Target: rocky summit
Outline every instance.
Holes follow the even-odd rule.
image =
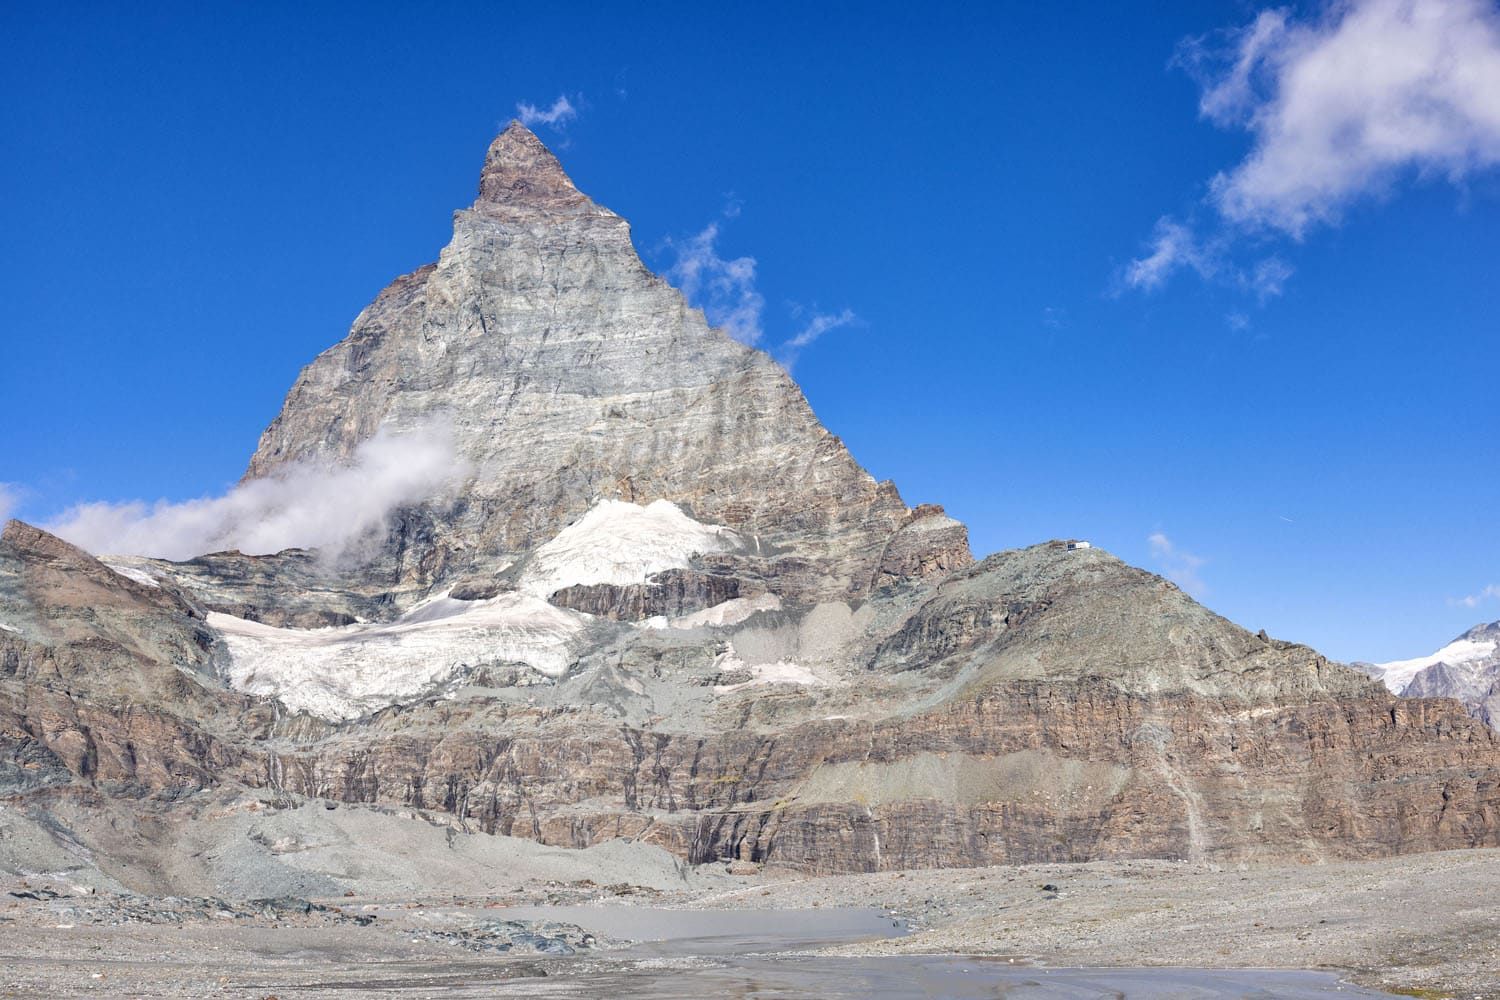
[[[356,320],[348,337],[305,368],[252,458],[247,477],[265,477],[291,461],[349,460],[375,432],[441,429],[452,435],[455,456],[468,470],[447,502],[430,502],[405,512],[387,547],[392,582],[421,592],[462,575],[491,581],[606,499],[641,505],[664,499],[701,521],[733,530],[736,544],[721,546],[713,567],[801,601],[861,598],[883,582],[962,568],[970,559],[965,530],[936,510],[909,511],[892,484],[875,482],[815,417],[798,387],[774,360],[712,329],[680,293],[644,267],[632,246],[628,222],[578,192],[553,155],[525,127],[514,123],[490,146],[475,204],[455,216],[454,236],[437,263],[396,280]]]
[[[134,888],[209,894],[225,860],[298,835],[192,852],[184,830],[217,815],[233,790],[264,790],[294,823],[310,800],[445,815],[455,828],[580,849],[627,837],[693,861],[763,862],[819,873],[1113,858],[1328,860],[1500,844],[1500,741],[1450,698],[1405,698],[1304,646],[1249,632],[1203,608],[1168,581],[1065,539],[973,560],[964,527],[934,505],[908,506],[892,483],[875,481],[817,419],[796,385],[775,361],[716,329],[636,256],[627,222],[580,193],[536,136],[514,123],[488,149],[475,203],[455,215],[453,238],[436,263],[394,280],[299,377],[249,462],[244,486],[359,465],[372,443],[404,438],[438,452],[445,476],[346,550],[206,553],[185,562],[86,552],[18,521],[0,535],[0,792],[63,852]]]

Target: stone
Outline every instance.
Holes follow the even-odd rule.
[[[0,789],[36,814],[82,817],[68,835],[101,858],[117,847],[117,815],[162,830],[213,788],[263,789],[272,810],[303,798],[397,809],[471,829],[576,849],[624,838],[662,847],[687,862],[820,873],[1119,858],[1316,860],[1500,845],[1500,741],[1451,698],[1405,698],[1304,646],[1250,633],[1199,605],[1170,582],[1065,539],[972,560],[964,527],[933,504],[909,508],[893,485],[874,481],[818,421],[788,374],[768,356],[731,340],[639,262],[625,221],[579,192],[535,135],[513,125],[488,150],[476,202],[458,214],[441,260],[394,281],[300,376],[249,462],[247,478],[273,476],[289,462],[345,461],[373,434],[445,423],[454,446],[454,488],[395,514],[388,531],[347,559],[314,552],[214,553],[183,562],[112,558],[124,573],[34,527],[11,521],[0,543]],[[355,674],[399,646],[432,677],[326,713],[255,673],[254,646],[346,652]],[[673,544],[636,547],[578,527],[600,511],[674,526]],[[454,937],[464,947],[578,948],[579,941],[541,928]],[[170,836],[128,845],[166,883],[176,869]],[[277,661],[303,689],[330,685],[311,653]]]
[[[963,526],[908,510],[891,482],[877,483],[817,420],[799,389],[778,363],[709,326],[701,313],[639,261],[625,221],[577,191],[552,154],[524,127],[513,123],[488,149],[476,203],[455,215],[453,238],[437,262],[396,280],[355,321],[349,336],[304,369],[250,461],[247,478],[268,476],[288,462],[345,460],[379,428],[406,432],[439,422],[453,431],[457,457],[471,470],[449,500],[436,500],[404,515],[373,563],[397,587],[432,588],[460,574],[491,574],[548,540],[603,498],[639,503],[669,498],[701,521],[730,526],[751,542],[736,571],[795,601],[859,596],[878,582],[960,565],[969,559]]]

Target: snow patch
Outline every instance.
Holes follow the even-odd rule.
[[[1417,674],[1423,670],[1440,662],[1456,667],[1483,660],[1493,655],[1498,645],[1494,640],[1475,640],[1460,638],[1429,656],[1388,662],[1374,665],[1379,671],[1378,678],[1395,694],[1401,694]]]
[[[145,570],[132,566],[105,560],[101,560],[106,567],[117,574],[136,582],[152,588],[159,588],[159,582]]]
[[[644,506],[616,499],[598,502],[585,515],[535,551],[520,581],[520,590],[543,599],[566,587],[589,584],[628,584],[641,582],[651,575],[668,569],[687,568],[695,555],[730,551],[740,546],[739,536],[730,529],[702,524],[686,515],[672,502],[661,499]]]
[[[563,676],[574,661],[574,643],[586,627],[581,615],[552,606],[534,596],[510,593],[482,601],[460,601],[444,595],[420,604],[396,622],[306,630],[275,627],[216,612],[210,613],[208,623],[223,634],[232,660],[227,677],[234,688],[252,694],[279,697],[292,711],[304,711],[332,720],[352,719],[427,693],[462,669],[486,663],[519,662],[548,677]]]
[[[732,643],[716,660],[714,666],[719,672],[732,672],[745,671],[751,675],[751,679],[740,683],[714,686],[713,690],[720,694],[731,692],[749,687],[779,684],[787,684],[809,687],[827,687],[827,682],[802,665],[789,661],[778,661],[766,663],[746,664],[737,654]]]
[[[780,599],[774,594],[763,594],[752,597],[732,599],[702,610],[678,617],[655,616],[642,622],[643,627],[661,629],[667,628],[688,629],[703,627],[725,627],[743,622],[757,612],[764,610],[779,610],[782,606]]]

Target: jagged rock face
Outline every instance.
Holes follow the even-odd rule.
[[[390,545],[402,547],[402,576],[434,581],[502,566],[555,535],[601,499],[672,500],[700,521],[730,526],[755,543],[749,573],[766,578],[783,595],[807,599],[856,596],[891,578],[952,568],[968,559],[967,537],[956,521],[944,532],[901,531],[912,518],[892,484],[875,482],[814,416],[796,385],[774,361],[707,326],[702,314],[640,262],[626,221],[579,193],[549,151],[525,128],[515,123],[490,146],[475,204],[455,216],[454,236],[437,263],[395,281],[357,318],[349,336],[305,368],[250,462],[247,477],[266,476],[288,461],[346,459],[379,428],[414,429],[437,422],[452,428],[459,455],[471,468],[454,504],[433,503],[420,513],[425,537],[412,544],[410,525]],[[796,560],[776,561],[780,551],[796,552]]]
[[[332,745],[279,759],[286,786],[303,794],[362,801],[387,801],[456,812],[486,830],[576,848],[623,836],[652,841],[697,862],[733,857],[790,865],[813,873],[1127,857],[1311,860],[1500,845],[1500,786],[1494,778],[1495,745],[1450,701],[1411,701],[1392,711],[1387,698],[1255,706],[1178,694],[1141,700],[1098,682],[1014,682],[916,716],[875,720],[806,722],[771,734],[742,729],[702,736],[615,728],[600,719],[520,714],[498,742],[475,728],[462,706],[444,718],[451,730],[442,736],[395,731],[355,755]]]
[[[145,664],[166,663],[211,673],[209,663],[216,636],[203,622],[203,611],[171,583],[144,583],[114,570],[87,553],[39,529],[11,520],[0,534],[0,620],[8,626],[2,631],[55,646],[108,646],[122,658]]]
[[[741,581],[734,577],[674,569],[653,575],[646,582],[622,585],[605,583],[572,585],[555,592],[548,599],[554,605],[617,621],[640,621],[655,617],[680,617],[711,608],[742,597]]]
[[[147,584],[118,573],[90,555],[32,526],[11,520],[0,535],[0,796],[25,794],[78,784],[127,797],[151,793],[169,796],[209,785],[241,758],[217,733],[235,728],[244,735],[256,730],[255,715],[270,715],[218,683],[219,639],[193,600],[169,582]]]

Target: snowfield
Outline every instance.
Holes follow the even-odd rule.
[[[1495,654],[1497,643],[1491,640],[1458,639],[1429,656],[1389,662],[1375,665],[1381,670],[1378,678],[1395,694],[1401,694],[1417,674],[1440,661],[1456,668],[1485,659]]]
[[[421,603],[395,622],[308,630],[275,627],[215,612],[207,620],[225,636],[231,662],[227,678],[238,691],[280,698],[289,708],[334,720],[351,719],[431,692],[468,666],[519,662],[548,677],[562,677],[576,660],[578,641],[591,616],[554,607],[545,598],[561,589],[578,584],[632,584],[663,570],[688,567],[696,554],[730,551],[741,543],[731,529],[701,524],[664,499],[645,506],[610,499],[601,503],[534,552],[520,578],[519,590],[481,601],[462,601],[443,595]],[[765,595],[732,601],[676,620],[652,622],[654,626],[686,628],[736,623],[761,610],[781,607],[777,597]],[[752,667],[757,682],[820,683],[774,664],[779,669]],[[145,583],[144,572],[120,565],[115,570]]]
[[[521,591],[544,599],[564,587],[604,583],[622,585],[641,582],[654,573],[689,566],[694,555],[732,551],[741,545],[739,537],[732,529],[702,524],[685,514],[672,502],[661,499],[644,506],[616,499],[598,502],[585,515],[535,551],[519,582]]]
[[[642,627],[661,629],[665,628],[688,629],[703,627],[723,627],[741,623],[760,610],[779,610],[782,606],[780,599],[774,594],[762,594],[753,597],[737,598],[679,617],[654,616],[639,623]]]
[[[105,560],[100,561],[113,572],[146,586],[159,589],[159,582],[146,571],[135,567]]]
[[[209,614],[208,623],[224,634],[231,658],[228,679],[236,689],[257,695],[278,697],[293,711],[305,711],[333,721],[349,719],[425,694],[466,666],[517,661],[549,677],[563,676],[574,661],[574,643],[586,627],[586,616],[554,607],[533,596],[513,593],[482,601],[459,601],[445,595],[420,604],[396,622],[308,630],[279,628],[216,612]]]
[[[789,661],[747,664],[739,656],[731,642],[727,649],[715,660],[715,666],[720,672],[745,671],[751,675],[750,679],[740,683],[714,686],[715,693],[722,694],[750,687],[783,684],[810,687],[824,687],[829,683],[800,664]]]

